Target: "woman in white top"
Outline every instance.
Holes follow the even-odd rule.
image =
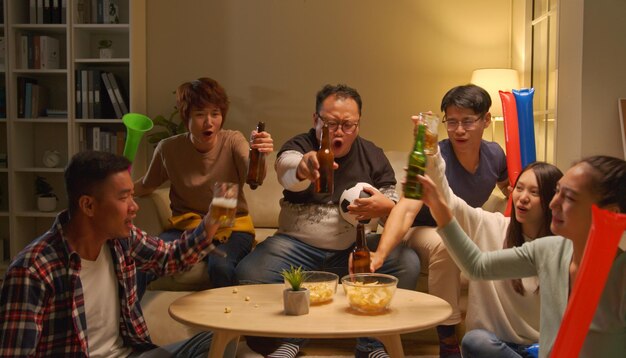
[[[552,234],[550,230],[551,214],[548,205],[554,195],[557,181],[564,175],[559,169],[550,164],[539,162],[527,166],[519,176],[512,193],[514,209],[510,218],[498,213],[494,213],[470,206],[452,192],[445,177],[445,162],[439,153],[429,158],[427,172],[438,186],[450,209],[462,228],[482,251],[491,251],[509,247],[521,246],[524,242]],[[521,279],[498,281],[470,281],[469,285],[466,321],[467,332],[462,341],[461,346],[464,357],[521,357],[528,346],[539,341],[539,307],[540,303],[537,276]],[[389,253],[401,240],[421,207],[421,201],[402,198],[392,211],[386,223],[379,246],[372,260],[372,270],[377,269]]]

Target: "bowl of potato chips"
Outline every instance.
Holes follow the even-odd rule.
[[[398,281],[396,277],[390,275],[375,273],[360,273],[358,274],[352,274],[342,277],[341,281],[350,307],[359,312],[371,314],[380,313],[386,311],[389,307],[396,290]]]
[[[328,302],[332,300],[337,288],[339,277],[335,273],[320,271],[303,271],[303,278],[302,287],[307,288],[310,292],[310,303],[314,305]]]

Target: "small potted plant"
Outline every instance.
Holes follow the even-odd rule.
[[[107,39],[103,39],[98,42],[99,56],[102,59],[109,59],[113,57],[112,45],[113,43],[112,41]]]
[[[283,291],[283,297],[285,314],[290,315],[301,315],[308,314],[310,302],[310,293],[308,289],[301,286],[304,280],[304,272],[301,266],[297,267],[291,266],[290,269],[283,269],[281,274],[285,281],[290,286]]]
[[[37,206],[40,211],[45,212],[51,212],[55,210],[57,205],[58,197],[54,194],[52,186],[48,183],[46,178],[41,176],[37,175],[35,182],[35,186],[37,198]]]

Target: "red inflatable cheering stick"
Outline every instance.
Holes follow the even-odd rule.
[[[519,130],[516,104],[514,95],[511,92],[499,91],[502,104],[504,119],[505,144],[506,148],[506,157],[509,181],[511,187],[514,185],[516,180],[522,169],[521,164]],[[512,204],[512,197],[510,194],[504,215],[510,216]]]
[[[571,357],[578,357],[588,331],[609,274],[622,235],[626,228],[626,214],[620,214],[601,209],[593,205],[592,210],[592,223],[582,260],[557,337],[550,356],[554,358]]]

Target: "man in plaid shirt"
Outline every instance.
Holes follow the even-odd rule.
[[[42,356],[65,357],[121,357],[206,356],[210,345],[211,332],[201,333],[186,341],[164,347],[157,347],[151,341],[137,296],[136,285],[136,269],[150,272],[158,276],[167,275],[188,269],[215,248],[210,241],[217,229],[217,225],[210,225],[206,217],[195,230],[186,233],[178,240],[166,243],[155,237],[149,236],[131,223],[139,207],[133,199],[133,183],[128,170],[130,163],[126,158],[103,152],[83,152],[74,156],[65,171],[65,181],[68,197],[69,209],[60,213],[50,230],[27,246],[10,265],[4,278],[0,294],[0,357]]]

